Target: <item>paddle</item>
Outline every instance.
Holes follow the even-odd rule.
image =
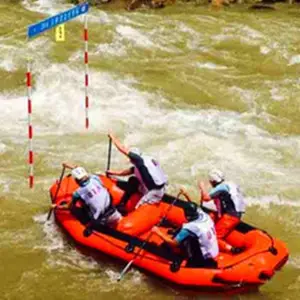
[[[112,139],[109,137],[108,153],[108,156],[107,167],[106,171],[110,170],[111,158],[112,143]]]
[[[53,200],[54,204],[57,198],[58,193],[60,189],[61,183],[65,172],[66,166],[63,166],[62,170],[58,184],[55,195]],[[47,220],[49,220],[51,216],[52,212],[55,207],[51,207],[48,213]]]
[[[153,233],[152,231],[151,231],[148,236],[134,256],[132,260],[129,262],[128,263],[122,271],[117,279],[117,281],[120,281],[129,269],[141,252],[151,237]],[[179,198],[182,193],[181,191],[180,191],[177,196],[169,207],[165,214],[161,219],[157,225],[158,226],[160,226],[165,220],[167,216],[171,209]]]

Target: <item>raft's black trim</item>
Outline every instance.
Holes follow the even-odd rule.
[[[134,245],[130,243],[129,242],[125,248],[125,251],[128,253],[133,253],[135,249]]]
[[[179,207],[183,209],[187,208],[189,205],[189,203],[188,202],[183,200],[177,199],[177,201],[172,205],[178,207]],[[176,197],[166,194],[165,193],[162,199],[162,201],[168,204],[172,204],[174,202],[175,198]]]
[[[240,287],[242,286],[243,282],[240,281],[226,280],[222,278],[217,275],[214,275],[212,279],[212,282],[215,283],[221,284],[228,285],[235,287]]]
[[[275,257],[278,253],[278,251],[274,246],[270,246],[272,247],[268,247],[270,248],[268,249],[270,253],[272,253]]]
[[[242,222],[241,222],[233,229],[236,230],[241,233],[245,234],[253,230],[256,230],[256,228],[246,223]]]
[[[288,254],[275,266],[275,270],[278,271],[283,267],[288,260],[289,256]]]
[[[260,280],[265,281],[270,280],[272,277],[273,276],[266,273],[263,271],[261,272],[260,273],[258,277]]]
[[[109,236],[128,243],[129,247],[134,247],[142,248],[147,251],[160,257],[170,261],[173,262],[182,262],[183,258],[173,253],[166,248],[162,247],[159,246],[154,243],[150,242],[145,242],[145,241],[127,234],[121,232],[109,227],[102,225],[96,225],[98,226],[94,229],[98,232]]]
[[[97,232],[104,234],[127,243],[127,244],[124,250],[127,251],[137,247],[142,248],[147,251],[158,256],[171,262],[178,262],[180,265],[184,258],[181,256],[174,254],[169,248],[158,245],[152,242],[146,242],[138,238],[122,232],[116,230],[110,227],[101,224],[97,224],[93,229]],[[82,208],[78,207],[73,207],[71,211],[72,215],[82,223],[80,224],[86,225],[89,221],[85,213]]]

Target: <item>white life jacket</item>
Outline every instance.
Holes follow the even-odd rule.
[[[214,224],[212,220],[208,214],[199,209],[199,218],[183,225],[183,228],[188,230],[193,233],[197,236],[201,251],[205,259],[210,258],[215,258],[219,253],[218,241],[217,240]]]
[[[236,184],[232,182],[225,182],[225,183],[229,188],[229,193],[233,202],[235,206],[236,211],[240,213],[244,213],[245,211],[246,205],[243,194],[242,193],[239,186]]]
[[[95,176],[91,176],[86,186],[80,187],[77,191],[81,198],[89,208],[95,220],[96,219],[98,218],[100,214],[104,213],[109,206],[110,206],[111,202],[109,194],[106,188],[102,186],[102,184],[97,180],[99,179]]]
[[[143,161],[145,166],[153,181],[157,186],[161,186],[167,183],[167,177],[165,174],[157,161],[151,157],[147,156],[142,156]],[[145,192],[148,191],[148,190],[139,171],[137,167],[134,167],[134,173],[135,175],[143,186],[145,190]]]

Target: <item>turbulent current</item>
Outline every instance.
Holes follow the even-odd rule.
[[[49,205],[49,187],[59,175],[62,160],[84,165],[91,172],[104,171],[107,157],[107,132],[112,129],[126,145],[136,146],[158,158],[169,177],[168,191],[174,195],[183,185],[198,202],[197,180],[206,178],[207,171],[214,166],[223,169],[229,179],[237,182],[243,187],[248,206],[244,220],[285,241],[290,251],[290,260],[283,270],[256,293],[235,296],[239,299],[298,299],[300,291],[300,175],[300,80],[298,76],[300,69],[300,13],[297,7],[279,4],[276,11],[250,11],[245,3],[214,12],[208,5],[198,6],[193,2],[181,3],[156,11],[142,10],[130,13],[109,5],[103,10],[92,9],[89,14],[90,88],[90,130],[84,128],[85,115],[84,108],[83,20],[79,18],[66,25],[66,43],[55,43],[53,31],[26,43],[26,28],[29,24],[70,7],[61,1],[25,0],[19,5],[0,3],[0,92],[1,114],[0,141],[0,250],[1,298],[6,299],[157,299],[224,299],[219,295],[191,295],[134,269],[129,272],[121,283],[116,283],[115,279],[123,264],[76,247],[52,221],[45,222]],[[27,107],[25,77],[27,59],[31,61],[33,72],[33,114],[35,166],[35,186],[33,190],[28,189],[28,174]],[[116,169],[127,166],[127,161],[114,149],[111,165]]]

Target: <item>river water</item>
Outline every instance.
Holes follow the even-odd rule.
[[[0,100],[1,106],[0,149],[0,249],[1,299],[143,299],[225,299],[222,295],[192,295],[133,269],[129,272],[120,284],[114,281],[124,264],[105,257],[94,257],[93,253],[78,249],[59,229],[53,221],[45,222],[49,205],[48,189],[52,182],[59,177],[62,160],[84,165],[91,172],[105,170],[107,153],[107,133],[111,128],[125,144],[140,147],[143,151],[156,156],[169,176],[169,192],[175,194],[182,185],[198,200],[197,180],[205,177],[208,170],[216,166],[224,170],[229,179],[240,183],[245,193],[248,205],[246,221],[269,232],[287,243],[291,256],[285,268],[256,293],[236,296],[236,299],[297,299],[300,292],[300,246],[299,242],[300,190],[300,116],[300,80],[298,76],[300,69],[300,20],[297,6],[278,5],[276,11],[249,11],[246,5],[235,6],[218,11],[210,9],[207,5],[197,6],[194,2],[180,3],[162,10],[127,12],[118,8],[118,4],[105,10],[91,10],[89,17],[90,39],[90,121],[91,125],[88,131],[84,128],[84,73],[82,31],[83,22],[81,18],[66,25],[66,43],[56,43],[52,31],[26,44],[26,25],[70,7],[59,1],[42,0],[34,1],[27,0],[20,5],[0,4],[0,14],[2,21],[0,28]],[[27,59],[31,60],[34,74],[33,105],[35,168],[35,186],[33,190],[28,189],[27,143],[27,106],[24,74]],[[126,160],[114,149],[111,166],[118,168],[127,166]]]

